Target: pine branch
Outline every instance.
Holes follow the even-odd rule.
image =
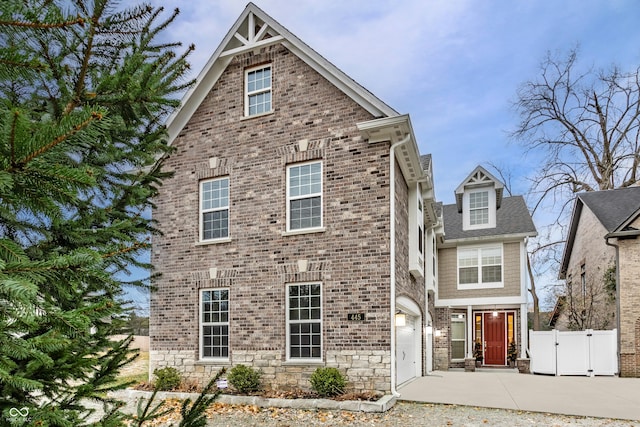
[[[0,20],[0,26],[15,27],[19,27],[33,29],[59,29],[71,26],[77,25],[84,26],[85,22],[83,18],[79,17],[75,19],[70,21],[53,23],[49,23],[33,21],[4,21]]]

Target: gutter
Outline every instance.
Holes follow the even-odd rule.
[[[395,269],[396,265],[395,242],[395,166],[395,149],[399,146],[404,144],[410,141],[412,135],[408,134],[401,140],[391,145],[390,150],[390,237],[390,327],[391,349],[390,354],[391,392],[393,396],[400,397],[400,393],[396,389],[396,340],[395,321],[396,303],[395,299],[396,287],[396,274]]]

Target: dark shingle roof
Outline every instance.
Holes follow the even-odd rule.
[[[496,228],[490,228],[464,231],[462,228],[462,213],[458,213],[457,204],[443,205],[443,216],[445,237],[445,241],[457,239],[481,237],[488,237],[517,234],[527,234],[532,236],[537,234],[533,221],[522,196],[504,197],[501,206],[496,212]]]
[[[582,193],[577,196],[596,216],[609,233],[617,228],[635,212],[640,208],[640,186],[610,190]]]

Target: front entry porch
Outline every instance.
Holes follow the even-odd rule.
[[[474,321],[472,334],[473,350],[472,356],[476,361],[476,365],[481,366],[494,367],[508,366],[511,359],[514,363],[517,356],[517,310],[501,310],[483,311],[479,310],[473,312]]]

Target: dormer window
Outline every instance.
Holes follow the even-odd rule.
[[[492,228],[496,228],[496,212],[500,207],[502,199],[503,184],[481,166],[478,166],[460,185],[455,191],[457,208],[459,213],[462,213],[462,227],[464,231],[479,229]]]
[[[494,187],[485,187],[481,189],[466,190],[463,196],[463,229],[468,230],[488,228],[492,228],[496,226],[496,193]]]
[[[477,191],[469,194],[469,220],[471,226],[480,225],[485,225],[489,223],[489,191]]]

